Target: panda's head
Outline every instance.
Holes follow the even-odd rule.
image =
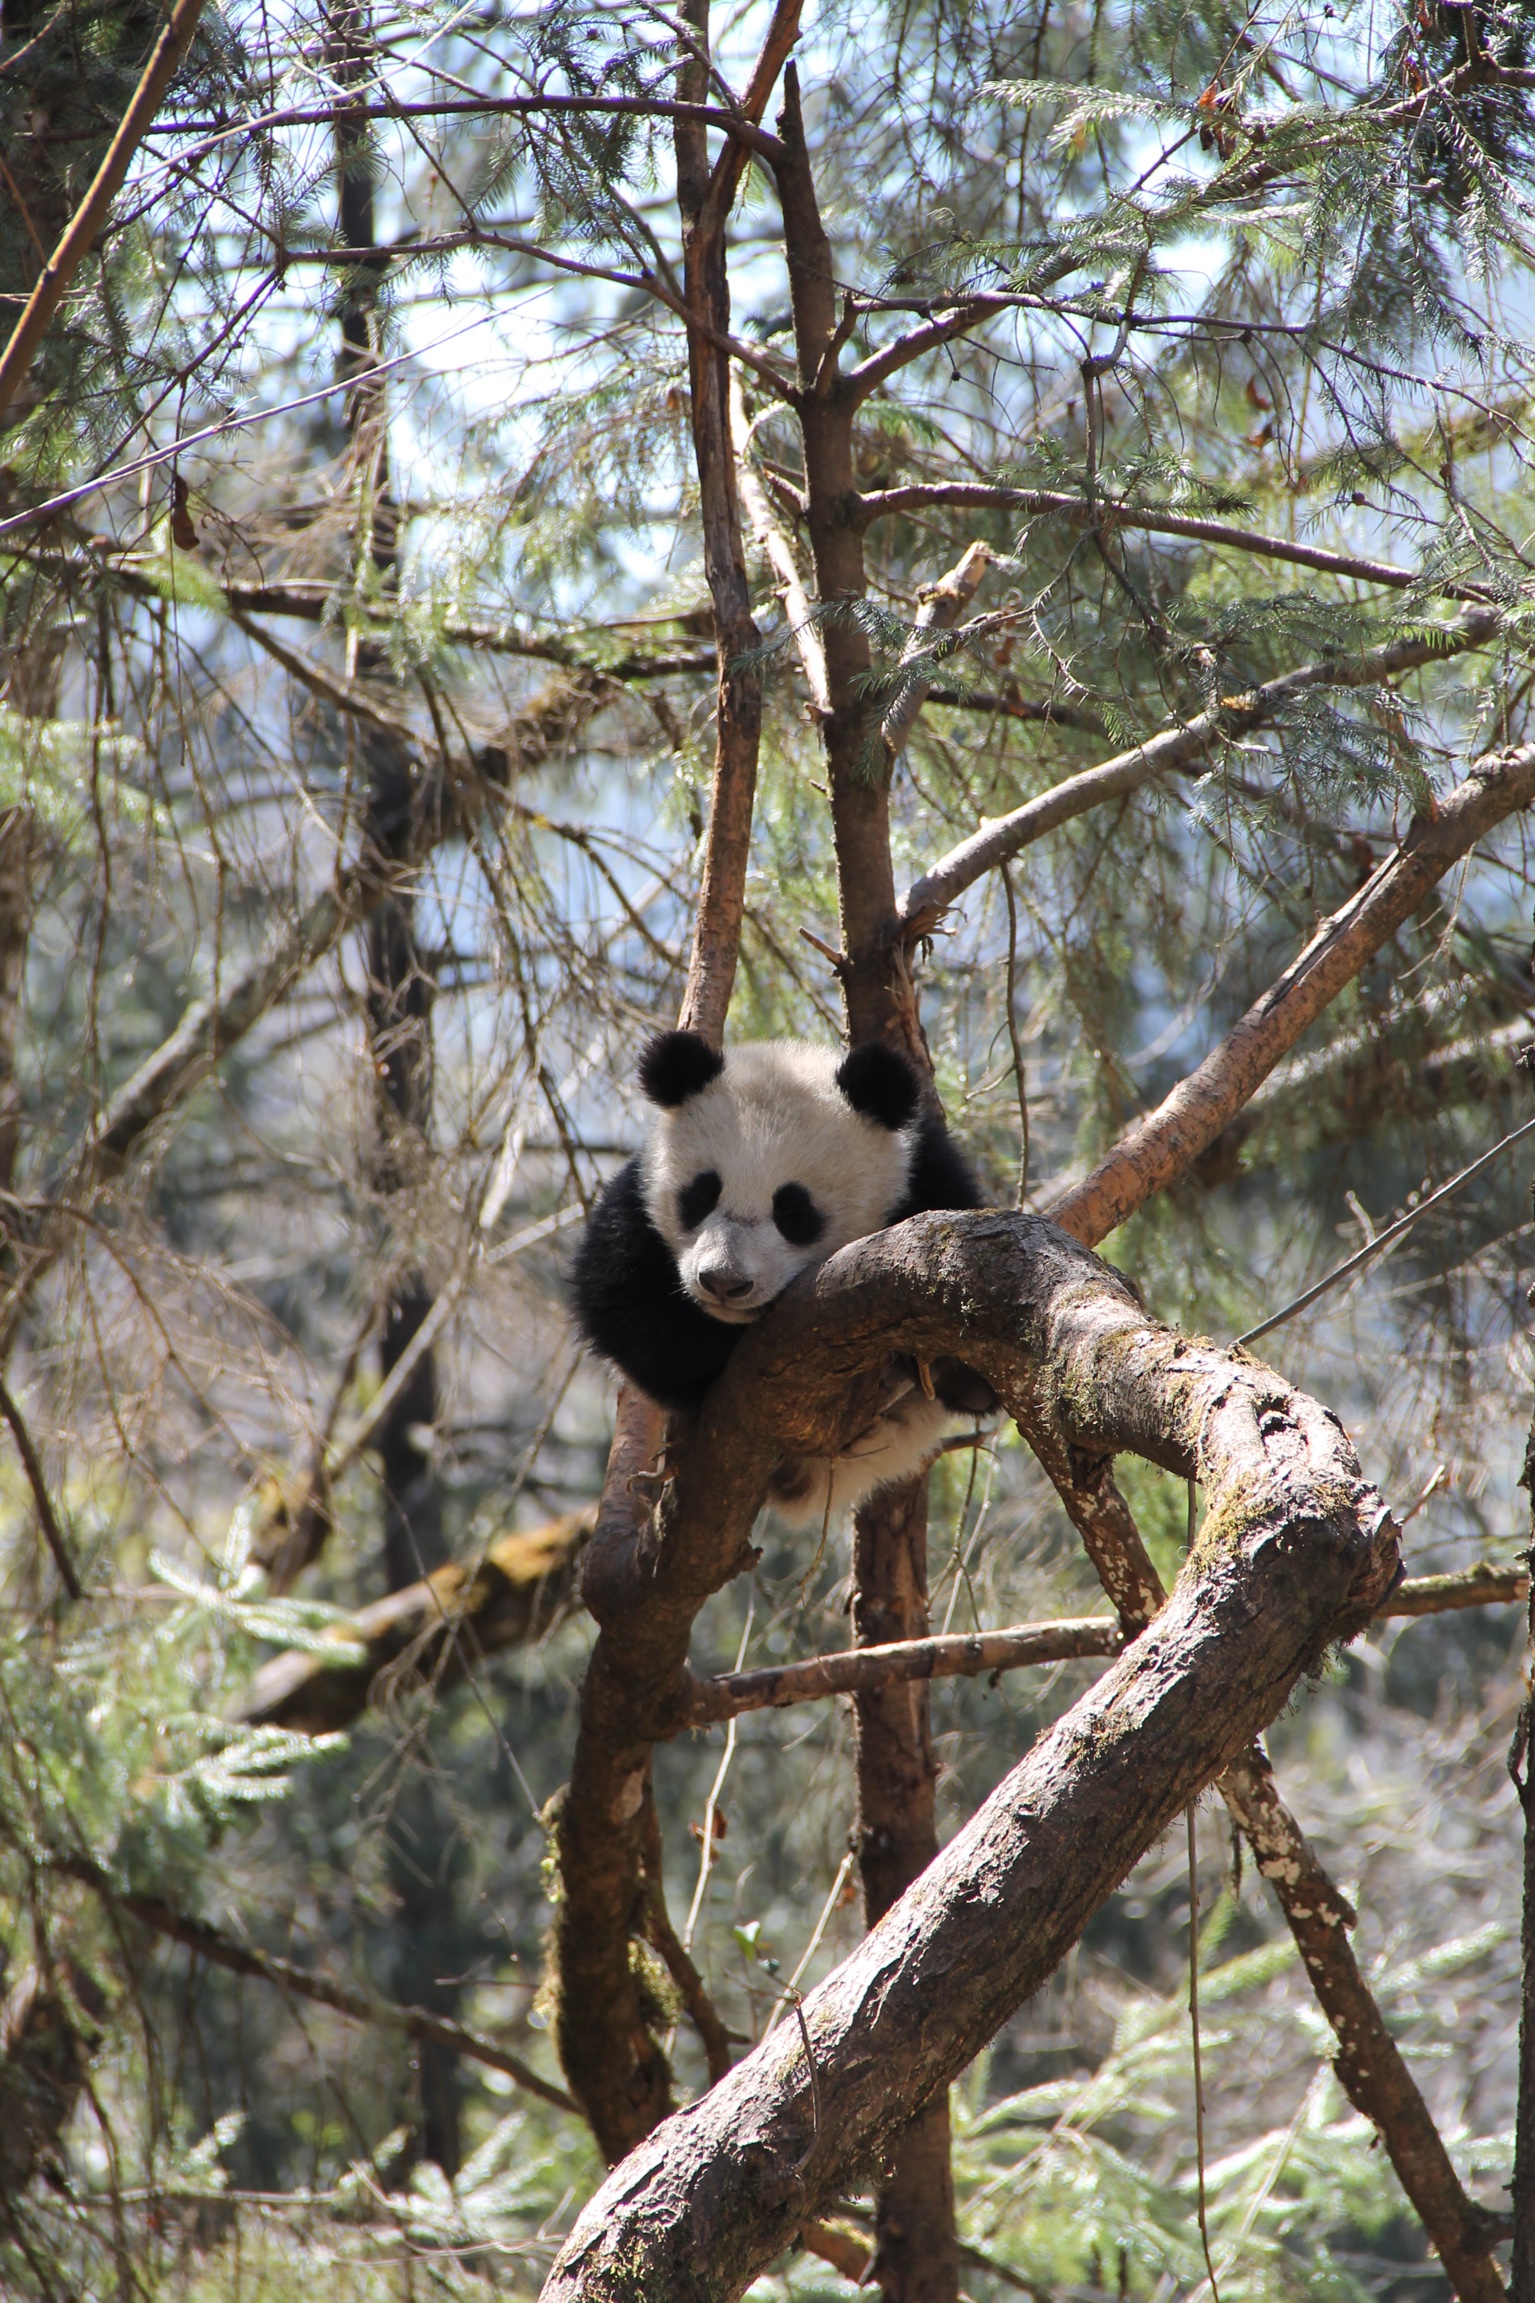
[[[650,1218],[673,1252],[687,1294],[718,1320],[742,1325],[757,1318],[795,1277],[849,1242],[881,1228],[903,1196],[913,1153],[919,1090],[914,1072],[897,1053],[874,1043],[846,1055],[800,1042],[749,1043],[721,1056],[697,1034],[673,1030],[651,1041],[641,1060],[639,1080],[659,1113],[643,1155],[644,1193]]]

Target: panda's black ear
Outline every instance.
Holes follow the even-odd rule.
[[[676,1109],[711,1083],[724,1070],[724,1058],[698,1033],[675,1029],[655,1036],[643,1050],[639,1065],[639,1081],[648,1099],[665,1109]]]
[[[905,1058],[881,1042],[869,1042],[853,1050],[843,1061],[835,1076],[838,1088],[855,1111],[893,1133],[901,1129],[913,1117],[921,1093],[914,1070]]]

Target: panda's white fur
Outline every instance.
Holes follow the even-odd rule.
[[[895,1383],[881,1412],[844,1454],[837,1457],[811,1456],[786,1457],[769,1485],[768,1501],[776,1514],[790,1526],[820,1529],[844,1512],[850,1512],[878,1490],[911,1478],[931,1463],[946,1439],[973,1430],[975,1419],[926,1396],[916,1382]]]
[[[799,1041],[749,1043],[732,1050],[726,1071],[676,1109],[657,1112],[643,1156],[647,1211],[675,1256],[684,1288],[709,1316],[736,1325],[755,1321],[799,1273],[824,1261],[840,1248],[879,1229],[905,1189],[914,1149],[914,1127],[893,1132],[853,1110],[836,1088],[841,1053]],[[806,1187],[823,1219],[823,1231],[810,1245],[791,1245],[773,1220],[773,1193],[790,1177]],[[709,1170],[721,1177],[721,1196],[714,1210],[690,1231],[679,1218],[679,1194],[694,1177]],[[750,1291],[724,1304],[700,1285],[700,1275],[724,1270],[750,1282]]]
[[[874,1044],[851,1054],[794,1040],[736,1044],[722,1058],[693,1034],[672,1032],[649,1044],[640,1077],[654,1108],[645,1146],[600,1193],[572,1274],[576,1308],[586,1339],[665,1406],[695,1408],[722,1370],[742,1328],[760,1318],[791,1282],[848,1244],[922,1209],[959,1209],[980,1205],[979,1185],[936,1111],[922,1109],[918,1083],[903,1059]],[[880,1411],[839,1457],[792,1457],[780,1464],[766,1500],[789,1525],[813,1527],[924,1468],[949,1436],[970,1430],[989,1393],[974,1372],[943,1362],[972,1394],[963,1406],[935,1395],[927,1370],[910,1360],[894,1362]],[[774,1195],[792,1194],[802,1221],[779,1221]],[[953,1382],[939,1373],[938,1388],[960,1396]]]

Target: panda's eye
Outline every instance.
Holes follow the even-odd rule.
[[[772,1209],[775,1224],[786,1241],[795,1246],[810,1246],[820,1238],[824,1229],[824,1218],[816,1207],[807,1189],[800,1183],[789,1183],[778,1188],[774,1195]]]
[[[722,1188],[720,1175],[712,1169],[699,1173],[678,1192],[679,1219],[683,1229],[692,1230],[702,1223],[718,1204]]]

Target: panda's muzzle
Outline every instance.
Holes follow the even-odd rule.
[[[756,1282],[731,1264],[720,1263],[695,1270],[693,1277],[696,1288],[712,1305],[728,1311],[737,1311],[746,1308],[746,1300],[755,1294]]]

